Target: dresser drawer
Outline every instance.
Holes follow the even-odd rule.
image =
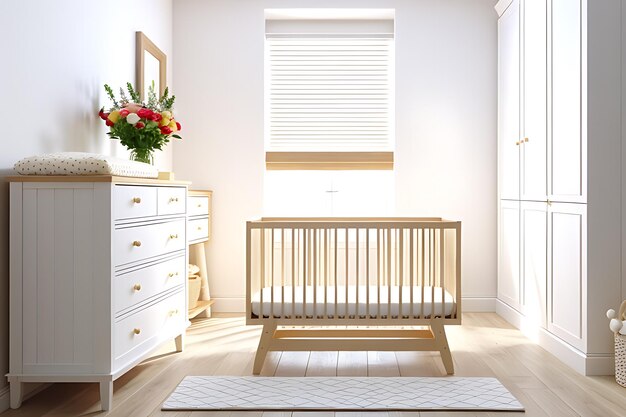
[[[184,255],[180,257],[156,264],[115,277],[113,287],[114,306],[115,312],[119,312],[129,307],[145,300],[167,290],[183,284],[186,274],[186,265]]]
[[[190,196],[188,200],[188,216],[195,216],[208,215],[209,213],[210,203],[209,196]]]
[[[182,187],[159,187],[158,192],[158,215],[186,214],[186,188]]]
[[[187,229],[188,231],[188,238],[190,242],[201,239],[209,239],[209,218],[201,218],[199,219],[189,220]]]
[[[184,249],[186,244],[185,233],[185,219],[174,221],[138,226],[116,229],[114,233],[114,264],[118,266],[167,253]]]
[[[118,358],[123,355],[162,333],[172,333],[179,329],[184,327],[186,302],[184,288],[180,291],[115,323],[113,331],[114,333],[114,357]]]
[[[157,216],[157,188],[148,186],[133,186],[117,185],[114,189],[113,200],[114,220],[153,216]]]

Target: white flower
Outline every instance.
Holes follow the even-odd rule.
[[[139,123],[140,118],[136,113],[130,113],[126,118],[127,122],[132,125],[135,125],[138,121]]]

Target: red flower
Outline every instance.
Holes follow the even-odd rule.
[[[143,122],[140,121],[136,123],[135,126],[138,129],[140,129],[144,127],[145,126]]]
[[[153,113],[153,111],[149,109],[145,108],[141,108],[137,113],[137,114],[140,118],[149,119],[152,117]]]
[[[178,122],[176,122],[177,130],[180,131],[181,129],[181,124]]]
[[[110,127],[114,125],[114,124],[111,120],[107,119],[105,121],[106,125]],[[108,115],[107,116],[108,118]]]
[[[159,128],[162,134],[168,135],[172,133],[172,129],[167,126],[163,126]]]
[[[150,120],[157,122],[161,120],[162,119],[162,115],[159,113],[158,112],[154,112],[150,118]]]
[[[109,113],[104,112],[104,108],[103,108],[101,109],[100,110],[98,114],[99,116],[102,120],[107,120]]]
[[[121,111],[119,112],[121,117],[125,117],[129,115],[127,114],[130,114],[129,110],[125,109],[121,109],[123,110],[119,110]]]

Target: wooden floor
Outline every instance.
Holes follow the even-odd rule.
[[[165,412],[160,410],[160,405],[185,375],[251,375],[254,353],[260,334],[260,327],[245,327],[243,317],[225,317],[196,320],[189,330],[185,353],[173,354],[174,343],[164,346],[158,355],[144,362],[116,381],[114,387],[113,410],[108,413],[100,412],[97,384],[56,384],[26,401],[20,409],[4,412],[1,417],[26,416],[84,416],[105,415],[119,417],[165,416],[172,417],[334,417],[388,417],[392,417],[499,416],[529,416],[626,416],[626,390],[615,383],[613,377],[582,377],[526,338],[497,315],[490,313],[467,313],[462,326],[447,326],[448,337],[455,364],[456,376],[496,376],[526,407],[526,413],[487,412],[335,413],[327,412],[287,413],[235,412]],[[443,376],[445,372],[438,354],[406,352],[271,352],[261,375],[295,376]]]

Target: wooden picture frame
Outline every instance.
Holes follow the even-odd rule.
[[[158,62],[158,80],[153,80],[159,84],[157,90],[160,97],[163,93],[166,86],[166,73],[167,59],[166,54],[162,51],[141,31],[136,31],[136,88],[139,93],[141,100],[145,100],[147,92],[147,85],[153,81],[147,79],[149,75],[147,72],[148,68],[148,64],[146,61],[146,54],[155,58]]]

